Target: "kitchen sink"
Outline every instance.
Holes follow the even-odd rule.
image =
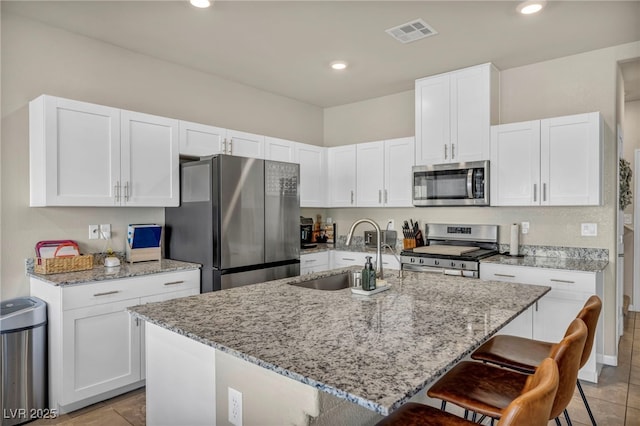
[[[310,280],[293,283],[289,285],[319,290],[332,291],[351,287],[352,273],[348,272]]]

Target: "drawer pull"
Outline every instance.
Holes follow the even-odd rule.
[[[96,297],[104,296],[109,295],[116,294],[120,292],[120,291],[115,290],[113,291],[106,292],[94,294],[93,296]]]
[[[357,259],[353,258],[342,258],[342,260],[350,261],[354,261]]]
[[[182,280],[179,281],[167,282],[163,284],[166,286],[181,284],[182,284],[185,282]]]
[[[575,284],[575,281],[567,280],[557,279],[551,278],[550,281],[553,282],[564,283],[571,284]]]
[[[309,263],[317,261],[317,259],[308,259],[303,262],[308,263]]]
[[[505,274],[498,273],[494,273],[494,276],[500,277],[515,278],[515,275]]]

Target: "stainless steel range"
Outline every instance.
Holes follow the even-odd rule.
[[[401,251],[401,258],[402,269],[410,271],[433,272],[475,278],[479,278],[480,260],[498,253],[498,225],[471,225],[449,224],[426,224],[427,246]]]

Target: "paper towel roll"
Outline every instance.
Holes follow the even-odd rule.
[[[509,254],[512,256],[517,256],[519,252],[519,224],[515,223],[511,225],[511,232],[510,245]]]

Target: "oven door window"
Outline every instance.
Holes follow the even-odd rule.
[[[417,174],[414,176],[416,187],[421,187],[420,195],[420,199],[426,200],[449,199],[463,199],[468,197],[467,187],[468,177],[468,170],[443,170],[441,171],[430,171]]]

